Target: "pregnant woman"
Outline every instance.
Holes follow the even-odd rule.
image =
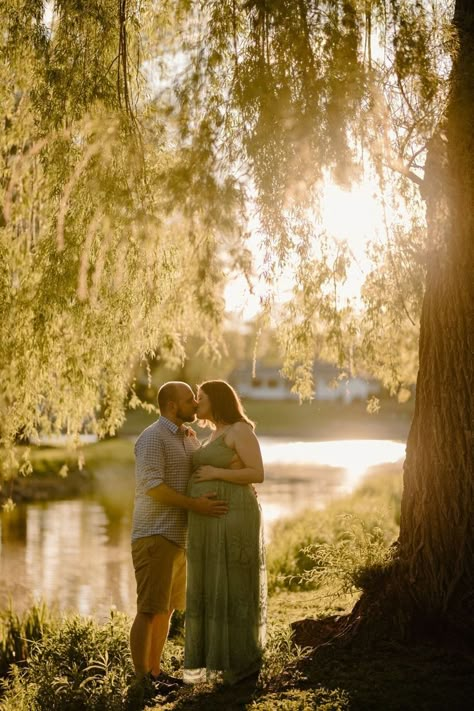
[[[188,520],[187,575],[184,680],[189,683],[220,679],[232,684],[259,671],[265,632],[266,581],[261,511],[251,483],[263,482],[264,474],[259,444],[254,432],[254,425],[246,416],[236,392],[225,380],[205,381],[198,389],[198,418],[207,422],[213,431],[203,446],[193,454],[193,473],[188,492],[193,497],[210,490],[209,481],[213,481],[217,497],[228,502],[229,512],[221,518],[210,518],[191,513]]]

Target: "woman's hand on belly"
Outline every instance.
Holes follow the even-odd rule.
[[[193,481],[197,483],[207,481],[212,481],[218,479],[219,470],[217,468],[210,465],[203,465],[196,470],[193,475]]]

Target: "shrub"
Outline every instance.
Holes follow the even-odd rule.
[[[381,525],[381,520],[366,521],[358,518],[351,514],[340,515],[342,529],[334,541],[322,544],[313,544],[307,547],[305,553],[313,562],[313,568],[303,573],[302,580],[321,586],[321,585],[332,586],[334,596],[353,593],[358,590],[373,588],[390,566],[390,549]]]
[[[5,711],[72,711],[117,711],[123,707],[128,684],[133,675],[128,639],[129,621],[125,615],[114,613],[106,625],[100,626],[92,620],[76,616],[62,621],[39,641],[33,644],[28,662],[24,669],[13,667],[12,672],[5,683],[5,694],[2,707]]]
[[[2,684],[4,694],[1,705],[2,711],[94,711],[137,711],[143,708],[143,686],[136,684],[129,647],[130,618],[124,614],[113,611],[106,625],[100,625],[92,619],[76,616],[55,619],[44,605],[33,609],[20,618],[10,611],[9,616],[16,624],[9,627],[13,630],[21,629],[21,634],[37,630],[28,643],[28,653],[21,664],[11,663],[8,675]],[[165,647],[162,663],[164,671],[171,673],[183,666],[183,650],[177,641],[169,640]],[[29,622],[39,618],[39,610],[48,624],[27,627]],[[182,616],[177,615],[175,635],[179,636],[182,625]],[[9,659],[19,661],[11,654]]]
[[[272,538],[267,553],[269,588],[270,593],[283,589],[318,589],[327,584],[337,582],[339,593],[360,589],[370,577],[368,570],[374,567],[383,570],[390,562],[390,546],[398,534],[401,493],[401,481],[399,476],[392,474],[368,477],[354,494],[334,502],[322,511],[308,511],[291,518],[277,522],[272,531]]]

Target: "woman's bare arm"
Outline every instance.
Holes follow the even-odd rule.
[[[227,433],[225,437],[226,444],[234,450],[241,463],[241,468],[221,468],[205,465],[199,468],[194,476],[196,481],[208,481],[217,479],[239,484],[261,483],[264,479],[264,471],[260,448],[257,438],[250,426],[242,422],[234,424]]]

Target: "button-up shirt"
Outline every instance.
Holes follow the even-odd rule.
[[[163,504],[151,497],[147,492],[163,483],[180,493],[185,495],[192,468],[192,452],[200,446],[196,437],[186,435],[186,431],[162,416],[142,432],[135,443],[135,466],[136,485],[132,532],[132,541],[149,535],[161,535],[181,547],[185,547],[187,530],[187,510]]]

